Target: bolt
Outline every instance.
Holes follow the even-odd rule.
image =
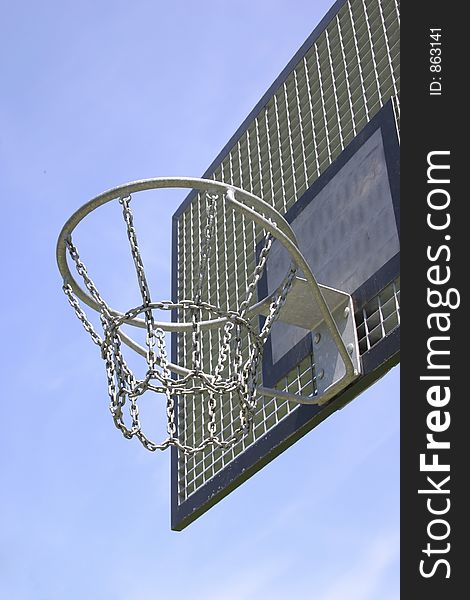
[[[350,342],[347,346],[347,350],[350,355],[352,355],[354,351],[354,345],[351,343]]]
[[[318,332],[317,331],[314,335],[313,340],[314,344],[318,344],[319,343],[321,338],[321,334]]]
[[[324,375],[325,374],[323,369],[319,369],[317,373],[317,379],[319,380],[323,379]]]
[[[344,310],[344,311],[343,315],[346,320],[349,317],[350,311],[349,307],[346,307]]]

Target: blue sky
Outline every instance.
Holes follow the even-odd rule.
[[[182,533],[169,531],[169,453],[148,454],[137,442],[123,440],[109,416],[104,369],[97,352],[74,317],[62,293],[54,256],[56,239],[64,221],[80,205],[103,190],[134,179],[166,175],[200,176],[332,3],[282,0],[173,2],[143,1],[24,2],[4,3],[0,58],[3,89],[0,105],[0,163],[3,222],[1,248],[3,283],[2,405],[3,429],[0,441],[0,597],[12,600],[153,600],[170,596],[176,600],[280,600],[284,598],[326,600],[394,600],[398,599],[399,456],[399,368],[394,369],[374,387],[313,431]],[[149,207],[144,238],[154,253],[146,265],[155,271],[159,298],[170,296],[170,218],[180,198],[168,196],[168,201]],[[97,279],[127,308],[133,294],[116,263],[110,270],[104,245],[120,239],[107,212],[82,236],[88,240],[87,263],[97,259]]]

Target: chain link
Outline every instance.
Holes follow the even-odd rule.
[[[278,318],[281,310],[285,303],[289,292],[295,279],[297,270],[292,266],[283,283],[281,292],[277,298],[270,305],[269,313],[261,330],[260,337],[263,341],[267,338],[273,325]]]
[[[133,216],[130,207],[131,195],[118,199],[123,208],[123,215],[126,225],[128,238],[130,243],[131,252],[136,270],[137,279],[143,302],[143,306],[148,306],[151,302],[150,290],[146,279],[144,267],[139,248],[133,221]],[[155,327],[153,314],[151,309],[146,309],[144,312],[147,334],[146,342],[147,350],[147,362],[150,370],[154,371],[156,359],[154,349],[156,340],[154,331]]]
[[[99,307],[103,338],[98,334],[82,308],[70,284],[64,281],[63,290],[78,319],[93,341],[100,349],[106,368],[108,393],[110,400],[109,408],[114,422],[125,438],[136,437],[149,451],[162,450],[173,445],[188,456],[197,453],[212,445],[225,450],[234,446],[251,428],[256,408],[256,395],[263,345],[284,304],[295,277],[296,270],[292,267],[285,279],[279,294],[270,305],[269,313],[259,333],[246,317],[260,279],[263,274],[274,239],[271,234],[267,233],[243,301],[236,310],[224,310],[203,300],[205,282],[208,276],[212,240],[216,224],[216,202],[220,196],[206,192],[206,222],[201,243],[199,268],[195,280],[195,297],[191,300],[152,302],[130,206],[132,196],[120,197],[120,202],[143,304],[121,315],[113,312],[101,296],[89,275],[70,237],[66,243],[69,254],[91,297]],[[154,310],[174,310],[189,311],[191,326],[191,367],[186,375],[173,377],[166,349],[165,331],[155,325]],[[120,327],[141,314],[144,318],[146,333],[146,354],[147,370],[143,379],[137,379],[125,361],[121,348]],[[197,446],[186,445],[178,436],[176,417],[176,402],[189,397],[201,403],[206,395],[207,433]],[[140,420],[138,399],[147,391],[166,395],[167,438],[160,444],[155,443],[144,434]],[[201,323],[203,311],[212,317],[224,318],[223,333],[215,367],[212,374],[204,372]],[[223,440],[217,433],[217,422],[223,394],[237,394],[239,403],[239,425]],[[245,341],[251,346],[247,359],[243,359]],[[125,412],[127,406],[129,424],[126,424]]]
[[[247,294],[245,300],[239,305],[239,312],[242,317],[245,313],[251,302],[255,290],[263,273],[273,241],[273,236],[268,232],[265,237],[265,242],[259,256],[258,262],[254,271],[252,280],[247,288]]]
[[[102,341],[101,337],[97,334],[93,326],[87,317],[80,305],[78,299],[74,294],[70,285],[71,284],[63,284],[63,290],[70,304],[74,310],[79,320],[82,324],[84,328],[89,334],[95,344],[101,347]]]
[[[201,244],[200,263],[198,272],[197,283],[195,287],[195,303],[197,304],[201,301],[204,281],[207,274],[214,230],[216,217],[216,201],[219,195],[206,193],[205,195],[206,201],[206,224],[204,232],[204,236]]]

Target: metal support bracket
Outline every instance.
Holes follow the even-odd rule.
[[[315,396],[302,396],[264,387],[259,388],[259,393],[266,396],[282,398],[302,404],[313,404],[322,405],[329,401],[338,391],[336,383],[346,377],[346,368],[338,350],[337,344],[333,340],[319,307],[312,303],[308,288],[307,282],[304,278],[296,277],[287,302],[281,310],[279,319],[286,323],[311,330],[317,392]],[[354,374],[351,378],[351,382],[361,373],[361,366],[352,299],[349,294],[324,285],[318,284],[354,366]],[[272,298],[268,297],[263,303],[260,314],[267,315]],[[350,383],[346,379],[345,386]]]

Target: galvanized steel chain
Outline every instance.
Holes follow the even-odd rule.
[[[151,304],[151,299],[149,287],[146,278],[145,271],[138,244],[136,232],[134,226],[132,213],[130,207],[131,195],[118,199],[123,208],[123,216],[126,224],[128,237],[130,244],[131,252],[135,267],[139,287],[144,307]],[[155,355],[154,348],[156,343],[154,319],[152,311],[153,310],[149,309],[144,312],[147,334],[146,344],[147,348],[147,361],[150,369],[153,370],[155,366]]]
[[[195,295],[194,297],[196,305],[202,298],[202,289],[207,273],[211,250],[216,218],[216,200],[220,197],[216,194],[211,194],[206,192],[205,196],[206,200],[206,222],[203,239],[201,245],[199,270],[198,273],[198,281],[195,287]]]
[[[203,240],[201,246],[198,279],[195,289],[195,304],[198,305],[202,302],[203,287],[208,270],[209,263],[216,218],[216,202],[218,195],[205,192],[206,208],[206,223]],[[192,334],[193,348],[192,367],[196,375],[199,373],[201,366],[201,334],[199,325],[200,311],[199,307],[192,310],[192,321],[193,329]],[[209,434],[208,442],[216,440],[216,400],[214,391],[208,390],[207,404],[208,418],[207,426]],[[214,378],[217,381],[219,374],[216,367]]]
[[[90,294],[100,308],[100,312],[108,319],[112,318],[109,308],[102,298],[94,283],[89,276],[86,267],[80,259],[78,252],[70,237],[69,237],[66,242],[69,253],[75,264],[76,269],[78,273],[82,278]]]
[[[84,328],[89,334],[93,342],[97,345],[101,347],[102,342],[102,338],[97,334],[92,324],[88,319],[85,313],[81,307],[79,303],[78,299],[74,294],[72,288],[69,283],[65,283],[62,288],[70,304],[74,310],[77,317],[82,324]]]
[[[270,305],[269,313],[262,328],[260,335],[261,339],[265,340],[271,331],[273,325],[278,318],[281,310],[285,303],[289,292],[293,284],[297,271],[298,270],[293,267],[292,266],[282,285],[281,293],[277,297]]]
[[[198,273],[196,278],[194,302],[195,306],[191,310],[192,332],[192,368],[196,375],[201,369],[201,341],[199,324],[201,312],[200,304],[202,300],[203,286],[207,273],[215,224],[215,220],[216,202],[218,195],[205,192],[206,206],[206,223],[203,237],[200,249],[200,257]]]
[[[272,236],[268,233],[265,238],[265,243],[263,248],[260,253],[258,263],[255,268],[252,280],[247,287],[245,300],[239,306],[237,311],[242,319],[245,315],[253,296],[254,292],[264,270],[269,252],[271,248],[273,240]],[[223,341],[220,348],[218,362],[215,371],[216,377],[220,376],[227,358],[229,346],[232,338],[232,330],[234,326],[233,322],[228,321],[224,327],[224,332]],[[241,372],[241,364],[242,358],[240,350],[241,340],[238,336],[235,340],[235,354],[234,359],[235,375],[239,376]]]
[[[258,262],[255,268],[252,279],[247,287],[245,300],[238,307],[238,313],[242,319],[245,315],[264,270],[273,241],[271,234],[267,233],[265,237],[265,244],[260,252]],[[215,376],[219,378],[228,357],[228,352],[232,336],[232,331],[235,326],[233,322],[228,321],[224,327],[224,332],[223,341],[220,348],[218,360],[215,370]],[[240,329],[237,325],[237,334],[235,338],[234,363],[234,376],[236,380],[240,380],[242,373],[242,363],[243,359],[241,350],[242,342]]]
[[[260,279],[264,271],[269,253],[273,242],[273,237],[270,233],[266,233],[263,247],[260,252],[258,262],[253,273],[253,277],[247,288],[246,297],[244,301],[240,305],[238,310],[241,316],[244,316],[251,301]]]
[[[100,347],[106,366],[108,389],[110,400],[110,409],[115,425],[128,440],[135,435],[150,451],[158,448],[165,449],[170,444],[166,443],[160,445],[152,443],[142,432],[137,401],[137,397],[143,393],[146,388],[145,383],[137,381],[123,358],[118,330],[112,328],[115,320],[109,308],[99,293],[95,285],[89,276],[86,268],[80,258],[76,248],[69,238],[67,245],[71,257],[90,294],[100,307],[101,317],[101,322],[105,336],[104,341],[97,333],[81,307],[69,284],[65,283],[63,289],[71,305],[84,328],[90,335],[94,343]],[[131,419],[131,428],[125,424],[123,411],[127,398],[129,402],[129,411]],[[168,414],[168,422],[174,424],[174,414]],[[173,400],[170,408],[174,408]],[[170,375],[168,369],[166,375]]]
[[[103,338],[99,336],[83,309],[70,284],[64,281],[63,290],[77,317],[96,345],[100,347],[102,356],[105,362],[111,415],[116,426],[127,439],[135,437],[150,451],[163,450],[173,445],[186,454],[193,454],[211,446],[228,449],[250,430],[256,408],[256,391],[263,345],[284,304],[295,277],[295,269],[291,269],[283,283],[280,294],[270,305],[269,313],[260,332],[250,323],[247,313],[264,270],[274,238],[267,233],[244,298],[236,310],[225,310],[203,300],[215,229],[218,194],[205,192],[206,206],[206,220],[199,252],[199,266],[194,282],[194,298],[190,300],[152,302],[133,219],[130,194],[119,198],[143,304],[122,314],[113,312],[103,299],[89,275],[70,237],[67,241],[68,252],[91,297],[99,307]],[[191,364],[185,375],[173,376],[166,348],[165,331],[156,326],[154,310],[189,311],[191,327]],[[121,346],[120,327],[138,316],[144,316],[147,371],[143,379],[137,379],[125,361]],[[166,394],[167,438],[160,444],[153,442],[143,432],[139,412],[139,398],[147,391]],[[188,444],[179,438],[176,420],[176,401],[186,402],[185,398],[203,402],[206,394],[206,424],[208,433]],[[212,374],[205,371],[202,343],[201,318],[204,312],[224,320],[217,360]],[[225,439],[217,430],[222,428],[221,406],[224,394],[238,395],[239,409],[239,424]],[[126,424],[124,413],[127,404],[130,423]],[[244,344],[248,344],[250,349],[244,357]]]

